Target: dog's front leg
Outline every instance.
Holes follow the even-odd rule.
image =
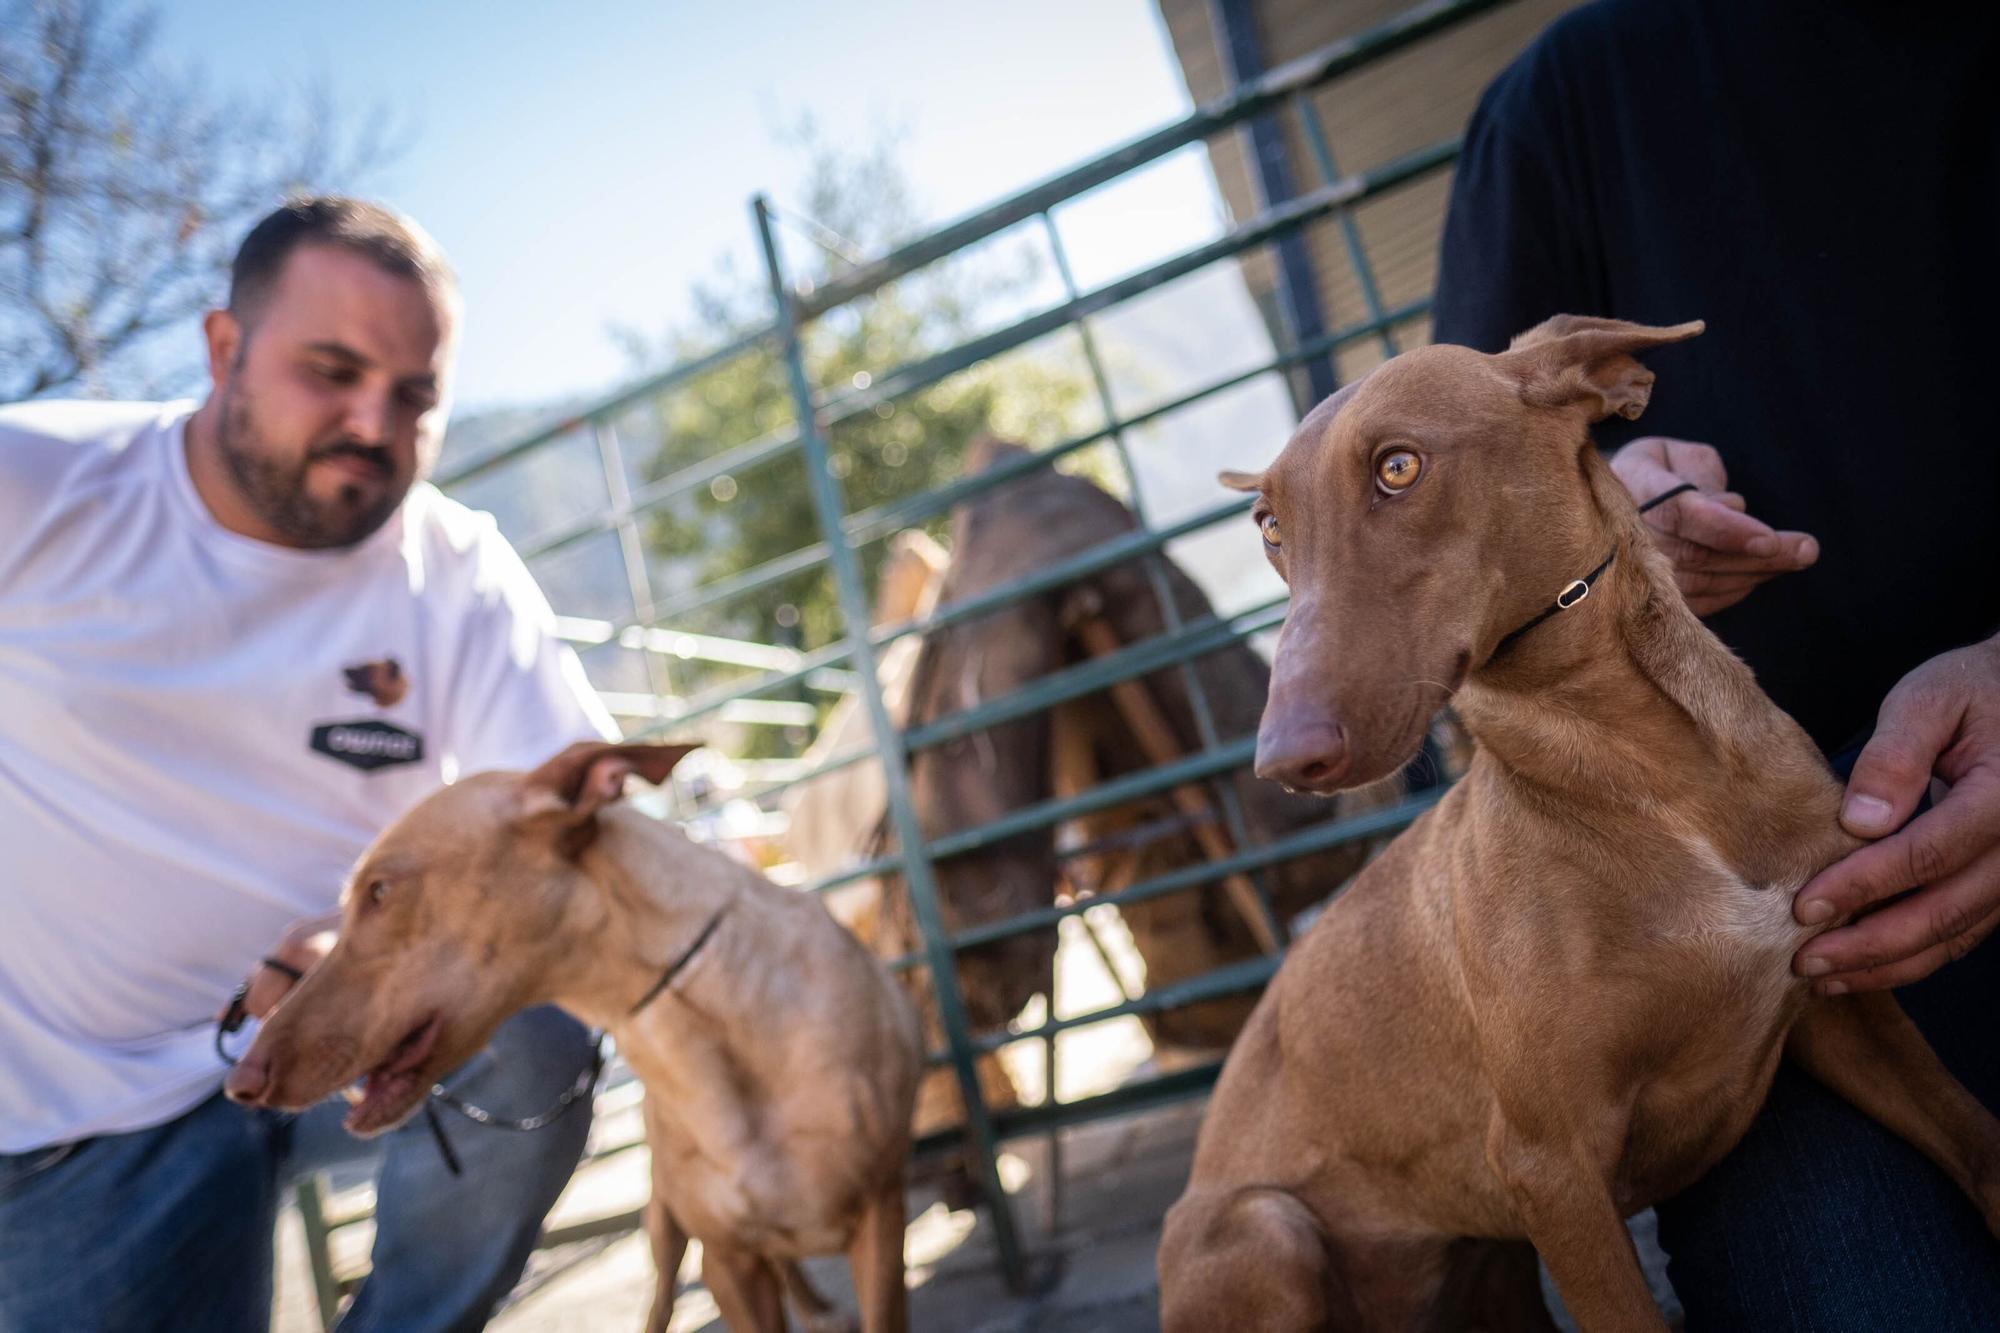
[[[654,1296],[645,1328],[647,1333],[665,1333],[671,1321],[677,1288],[677,1275],[687,1247],[688,1237],[672,1214],[655,1184],[653,1195],[643,1213],[655,1262],[656,1280]]]
[[[902,1175],[899,1171],[865,1208],[847,1252],[865,1333],[904,1333],[908,1326],[904,1256],[906,1203]]]
[[[1889,992],[1866,992],[1847,996],[1812,998],[1787,1038],[1786,1054],[1816,1079],[1928,1156],[1968,1195],[2000,1238],[2000,1122],[1956,1080]]]
[[[678,1273],[687,1247],[689,1237],[667,1203],[673,1183],[667,1139],[656,1117],[656,1107],[646,1103],[645,1126],[651,1157],[651,1193],[643,1213],[655,1263],[656,1281],[654,1297],[646,1326],[646,1333],[666,1333],[675,1303]]]
[[[1602,1158],[1574,1136],[1553,1129],[1530,1131],[1497,1111],[1487,1139],[1488,1162],[1510,1197],[1529,1238],[1539,1252],[1568,1310],[1584,1333],[1659,1333],[1667,1327],[1651,1294],[1624,1221],[1612,1197]]]

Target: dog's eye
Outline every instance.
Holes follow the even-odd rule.
[[[1266,512],[1256,520],[1264,542],[1270,547],[1275,549],[1282,545],[1282,537],[1279,523],[1274,514]]]
[[[1396,449],[1385,454],[1377,461],[1376,470],[1378,487],[1385,493],[1392,494],[1406,490],[1417,478],[1421,465],[1418,456],[1410,450]]]
[[[385,880],[377,879],[369,883],[365,891],[370,905],[379,906],[385,901],[389,886]]]

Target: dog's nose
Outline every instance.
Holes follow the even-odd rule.
[[[1280,720],[1277,724],[1260,729],[1254,770],[1259,777],[1280,783],[1289,789],[1329,792],[1335,789],[1347,770],[1350,756],[1344,727],[1330,718],[1305,721]]]
[[[270,1086],[270,1067],[262,1057],[251,1054],[239,1061],[230,1071],[225,1079],[224,1090],[230,1100],[240,1105],[258,1105]]]

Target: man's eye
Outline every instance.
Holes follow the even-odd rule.
[[[331,384],[343,385],[353,382],[354,374],[351,369],[335,365],[317,364],[309,367],[312,375]]]
[[[1265,513],[1257,520],[1259,529],[1265,543],[1274,550],[1282,545],[1282,537],[1280,525],[1274,514]]]

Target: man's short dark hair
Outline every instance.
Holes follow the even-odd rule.
[[[244,324],[254,323],[291,253],[302,245],[330,246],[366,257],[387,271],[422,283],[435,299],[444,300],[456,291],[456,279],[436,242],[411,219],[384,206],[344,195],[296,196],[260,221],[246,236],[233,261],[228,308]]]

